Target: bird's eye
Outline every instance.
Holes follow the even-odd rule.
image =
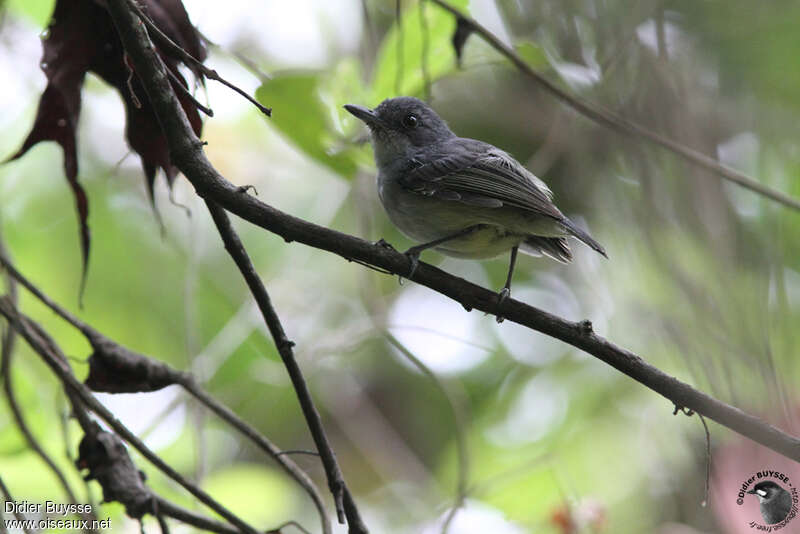
[[[418,126],[420,122],[417,116],[413,114],[410,114],[403,118],[402,123],[406,128],[413,129]]]

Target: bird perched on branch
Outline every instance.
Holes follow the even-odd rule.
[[[778,523],[784,520],[788,515],[792,507],[792,497],[789,491],[783,488],[777,483],[768,480],[759,483],[746,493],[756,495],[760,504],[760,511],[765,523],[769,525]]]
[[[518,250],[538,256],[545,255],[563,263],[571,262],[572,256],[566,237],[573,236],[606,257],[605,249],[586,232],[564,216],[552,201],[553,194],[547,185],[505,152],[485,142],[456,136],[447,125],[427,104],[413,97],[399,97],[385,100],[374,110],[354,105],[344,105],[345,109],[366,124],[370,131],[378,173],[378,194],[392,222],[407,236],[422,243],[405,251],[411,262],[411,277],[416,268],[421,251],[433,248],[446,255],[465,258],[491,258],[510,250],[510,262],[506,283],[500,294],[500,302],[508,296]]]

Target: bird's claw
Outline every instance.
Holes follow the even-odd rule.
[[[497,304],[498,310],[503,303],[510,295],[510,288],[504,287],[498,294],[498,302]],[[498,324],[503,322],[505,319],[504,317],[498,314],[496,317],[496,321]]]
[[[256,196],[258,196],[258,192],[254,185],[247,184],[249,185],[245,185],[239,186],[237,188],[237,192],[241,194],[247,194],[251,189]]]
[[[385,239],[381,238],[373,244],[376,246],[380,246],[379,247],[391,250],[396,250],[392,245],[385,240]]]
[[[418,267],[419,263],[419,259],[420,253],[416,251],[410,250],[405,252],[406,257],[409,259],[411,267],[410,266],[410,271],[407,277],[409,280],[413,277]]]

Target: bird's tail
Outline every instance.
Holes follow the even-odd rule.
[[[608,258],[606,253],[604,247],[591,237],[587,232],[580,228],[567,218],[565,217],[561,222],[562,226],[572,235],[605,257]]]
[[[540,256],[544,255],[562,263],[569,264],[572,260],[572,254],[566,238],[546,237],[529,235],[520,245],[520,251],[536,256]]]

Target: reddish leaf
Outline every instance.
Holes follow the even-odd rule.
[[[111,18],[98,0],[57,0],[50,24],[43,42],[43,56],[41,66],[47,77],[48,84],[41,97],[34,125],[22,146],[9,160],[18,159],[39,141],[50,140],[57,142],[63,149],[65,173],[74,195],[80,225],[84,283],[87,273],[90,245],[90,233],[88,223],[88,199],[78,180],[76,129],[81,107],[81,90],[86,72],[93,72],[120,92],[126,108],[126,136],[131,147],[141,158],[150,200],[155,210],[153,190],[157,169],[163,169],[170,187],[178,171],[171,163],[167,142],[141,84],[126,59]],[[162,31],[199,61],[206,59],[206,51],[180,0],[140,0],[141,7]],[[202,122],[191,100],[180,90],[175,91],[196,133],[200,134]],[[179,61],[160,53],[165,65],[174,75],[172,82],[174,89],[178,80],[184,87],[189,87],[178,69]],[[187,65],[201,82],[201,75],[194,65]]]

